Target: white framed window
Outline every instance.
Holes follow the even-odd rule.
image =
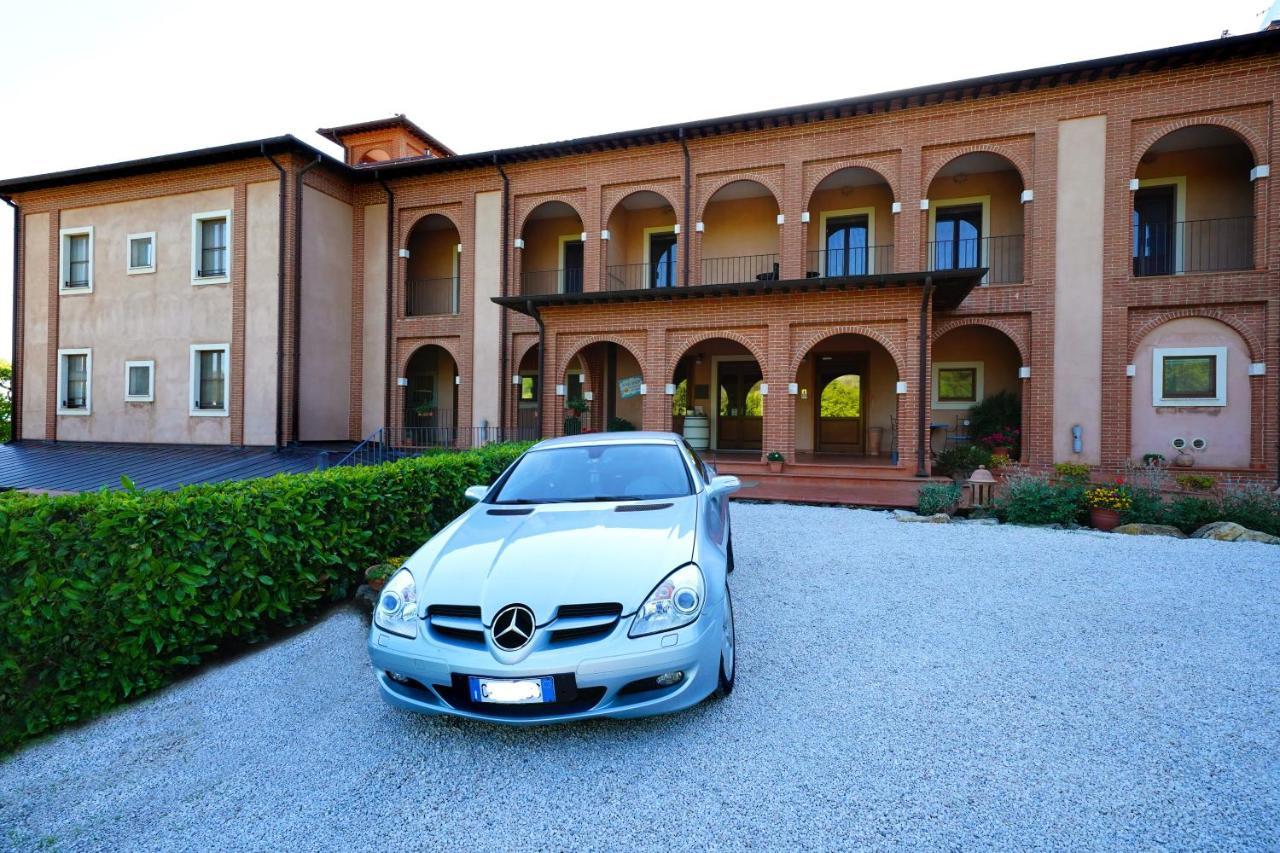
[[[154,402],[154,372],[155,362],[150,360],[125,361],[125,402]]]
[[[968,409],[984,399],[984,363],[979,361],[970,362],[933,362],[932,402],[933,408],[959,410]]]
[[[127,275],[155,273],[155,231],[127,235],[126,243]]]
[[[91,414],[92,392],[92,349],[58,349],[58,402],[57,411],[58,415],[86,416]]]
[[[60,228],[60,267],[59,290],[65,294],[93,293],[93,273],[94,239],[92,226]]]
[[[1183,348],[1154,348],[1153,353],[1153,407],[1221,407],[1227,405],[1227,347],[1187,347]]]
[[[197,285],[226,283],[230,282],[231,256],[231,210],[222,210],[193,214],[192,219],[192,284]]]
[[[197,344],[191,346],[190,395],[190,416],[200,416],[226,417],[229,412],[228,396],[229,392],[229,344]]]

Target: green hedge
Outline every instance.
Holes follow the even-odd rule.
[[[390,555],[412,552],[465,508],[464,487],[493,481],[525,446],[502,445],[469,452],[416,458],[379,466],[350,468],[226,484],[189,487],[177,492],[107,491],[55,498],[9,493],[0,498],[0,752],[62,724],[87,719],[127,699],[158,688],[211,653],[264,639],[274,630],[304,622],[321,607],[351,595],[364,567]]]

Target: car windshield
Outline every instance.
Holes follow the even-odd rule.
[[[493,502],[501,504],[527,504],[672,498],[692,494],[692,483],[679,449],[674,444],[587,444],[530,451],[522,457],[501,485]]]

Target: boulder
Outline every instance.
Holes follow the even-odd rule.
[[[1246,529],[1235,541],[1246,542],[1255,542],[1269,544],[1280,544],[1280,537],[1275,536],[1261,531]]]
[[[1208,523],[1192,533],[1192,538],[1199,539],[1210,539],[1220,541],[1235,541],[1248,530],[1235,522],[1223,521]]]
[[[361,584],[357,589],[354,596],[354,602],[357,606],[371,614],[379,598],[379,593],[375,591],[367,584]]]
[[[1111,531],[1118,534],[1137,535],[1164,536],[1182,539],[1187,538],[1185,534],[1177,528],[1169,525],[1138,523],[1130,523],[1117,526]]]
[[[939,513],[927,516],[923,516],[913,512],[905,510],[894,510],[895,519],[901,522],[934,523],[948,523],[952,520],[946,513]]]

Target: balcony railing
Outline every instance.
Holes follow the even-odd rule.
[[[707,258],[702,261],[702,284],[706,285],[743,283],[757,281],[775,281],[780,279],[780,270],[779,255],[775,253],[735,257]]]
[[[827,249],[808,252],[806,274],[807,278],[820,278],[842,276],[854,276],[893,273],[893,244],[888,245],[856,247],[841,249]]]
[[[935,241],[928,243],[927,271],[940,271],[974,269],[986,267],[990,270],[982,280],[983,284],[1019,283],[1023,281],[1024,235],[1010,235]]]
[[[458,279],[451,278],[408,279],[406,283],[406,317],[454,314],[458,313]]]
[[[522,273],[522,295],[541,295],[561,293],[582,293],[584,279],[582,267],[550,270],[526,271]]]
[[[631,290],[677,286],[679,282],[677,275],[677,262],[672,260],[649,264],[647,263],[608,266],[606,270],[606,290],[612,291]]]
[[[1133,225],[1133,275],[1138,276],[1153,276],[1248,269],[1253,268],[1254,217],[1242,217],[1163,223],[1146,223]]]

